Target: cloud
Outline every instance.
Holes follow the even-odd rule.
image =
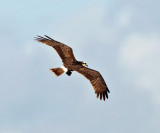
[[[81,48],[85,46],[87,42],[91,42],[95,39],[98,43],[99,41],[99,45],[105,44],[109,44],[115,40],[116,32],[115,28],[109,25],[107,22],[111,20],[106,20],[109,16],[105,6],[101,3],[98,4],[97,5],[93,4],[89,5],[83,8],[80,12],[73,16],[64,20],[64,21],[59,24],[58,28],[56,28],[56,31],[50,30],[55,34],[56,32],[56,35],[54,35],[55,38],[59,40],[65,41],[65,43],[71,42],[70,43],[70,45],[72,45],[76,44],[76,47]]]
[[[125,9],[121,9],[119,13],[118,13],[116,18],[117,20],[116,21],[118,26],[122,27],[126,27],[131,25],[131,18],[133,17],[132,13],[133,15],[133,9],[132,8],[128,9],[130,8],[123,8]]]
[[[134,78],[137,87],[149,92],[154,100],[156,102],[160,104],[160,89],[159,91],[160,85],[159,79],[160,71],[159,72],[160,64],[159,62],[160,58],[159,52],[160,50],[160,46],[159,44],[160,40],[158,36],[160,34],[156,33],[155,34],[151,33],[153,34],[133,34],[128,36],[122,43],[122,47],[120,48],[118,60],[122,68],[127,70],[130,74],[131,73]]]

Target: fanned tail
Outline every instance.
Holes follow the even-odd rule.
[[[49,70],[54,73],[55,76],[60,76],[61,75],[66,71],[61,67],[57,67],[59,68],[53,68]]]

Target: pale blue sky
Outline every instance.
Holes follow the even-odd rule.
[[[135,133],[159,133],[160,129],[159,125],[160,121],[160,81],[159,83],[160,67],[160,19],[159,17],[160,9],[159,10],[160,0],[137,0],[123,1],[117,0],[113,1],[109,0],[68,0],[64,1],[60,0],[16,0],[12,1],[6,0],[0,0],[0,39],[1,37],[0,61],[0,133],[73,133]],[[52,48],[37,42],[32,39],[37,35],[43,35],[45,34],[72,47],[77,60],[82,60],[88,63],[89,67],[93,68],[101,72],[111,92],[107,101],[101,101],[97,99],[93,89],[89,82],[82,76],[75,72],[69,77],[65,74],[57,78],[48,70],[53,67],[57,67],[62,65],[61,61],[57,54]]]

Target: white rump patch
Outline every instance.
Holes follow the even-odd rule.
[[[63,72],[67,72],[69,70],[63,66],[61,68],[65,71]]]

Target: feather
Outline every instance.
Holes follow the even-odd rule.
[[[51,38],[46,35],[45,36],[45,37],[38,36],[34,38],[36,39],[34,40],[38,40],[37,41],[45,44],[50,46],[54,48],[59,55],[63,62],[66,60],[71,63],[76,61],[75,57],[74,56],[72,48],[66,45],[55,40]]]
[[[98,98],[100,94],[100,99],[102,99],[102,96],[104,101],[106,97],[108,100],[108,96],[109,90],[103,78],[99,72],[95,70],[85,67],[81,66],[80,68],[75,68],[75,69],[73,68],[74,71],[76,71],[81,74],[89,80],[92,85],[94,89],[96,94],[97,94],[97,98]]]

